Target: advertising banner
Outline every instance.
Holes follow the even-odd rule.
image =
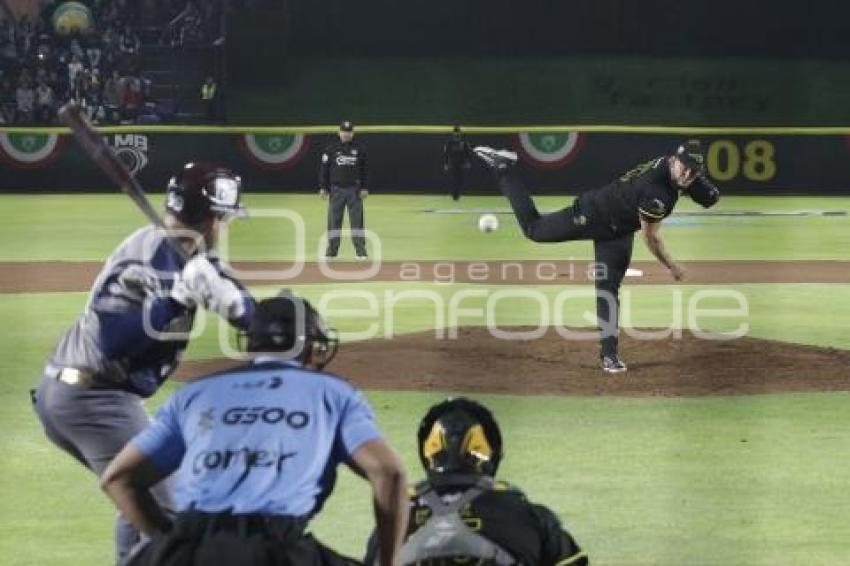
[[[173,172],[188,161],[209,161],[231,167],[242,175],[247,190],[262,192],[317,191],[320,156],[324,147],[335,140],[335,135],[299,133],[144,133],[108,133],[103,136],[146,189],[152,192],[162,191]],[[706,151],[707,172],[726,192],[741,194],[850,194],[850,143],[844,135],[714,134],[699,136]],[[465,137],[472,145],[487,145],[515,150],[520,158],[519,171],[538,193],[573,193],[603,185],[643,161],[672,152],[688,135],[634,133],[605,133],[565,131],[521,132],[512,133],[470,134]],[[67,134],[35,133],[0,133],[0,190],[20,192],[110,191],[114,189]],[[450,182],[442,168],[442,150],[448,133],[357,133],[355,139],[369,159],[369,188],[381,192],[444,192]],[[490,173],[476,163],[467,180],[469,192],[487,194],[495,189]]]

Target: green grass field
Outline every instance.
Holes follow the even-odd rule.
[[[556,511],[596,564],[767,565],[793,563],[833,565],[847,563],[846,525],[850,523],[849,482],[843,455],[850,451],[850,419],[847,393],[796,394],[697,398],[597,398],[482,396],[499,418],[505,437],[506,454],[500,475]],[[0,342],[0,454],[0,565],[109,565],[113,508],[98,490],[94,478],[46,440],[29,405],[28,388],[37,381],[44,360],[63,329],[73,321],[87,299],[84,293],[0,294],[0,311],[4,316]],[[476,231],[477,210],[506,210],[505,203],[494,197],[465,198],[458,206],[469,213],[435,214],[424,210],[457,208],[448,198],[435,196],[372,196],[367,203],[367,227],[381,236],[384,258],[412,260],[590,258],[588,242],[542,246],[524,241],[510,216],[500,216],[504,228],[490,235]],[[0,261],[61,260],[101,260],[134,228],[143,224],[142,217],[123,196],[81,195],[0,197]],[[681,260],[849,259],[850,217],[751,217],[677,218],[661,231],[673,256]],[[735,285],[750,304],[750,336],[850,350],[846,315],[850,301],[849,284]],[[343,552],[359,556],[371,526],[368,486],[346,472],[314,527],[319,537]],[[421,477],[414,438],[418,420],[430,404],[446,396],[440,392],[367,391],[383,430],[405,459],[411,480]],[[287,259],[293,257],[291,225],[256,216],[231,227],[230,259]],[[306,259],[315,259],[325,217],[325,204],[313,195],[249,196],[247,204],[254,209],[288,208],[300,212],[306,224]],[[850,199],[728,197],[721,202],[721,211],[850,210]],[[633,325],[651,326],[669,323],[670,286],[638,286],[630,289],[635,306]],[[397,332],[432,329],[434,318],[427,304],[410,303],[394,312]],[[426,288],[446,296],[473,285],[439,285],[431,283],[367,283],[356,287],[372,291]],[[189,360],[219,355],[213,327],[189,347]],[[534,324],[533,316],[508,301],[497,311],[501,324]],[[316,302],[334,285],[297,285],[296,290]],[[541,198],[542,209],[563,206],[564,198]],[[359,330],[357,321],[338,321],[341,331]],[[169,385],[148,404],[152,410],[174,386]],[[649,259],[647,251],[637,242],[635,259]],[[680,286],[686,296],[708,286]],[[354,254],[349,242],[343,243],[341,255]],[[555,293],[555,287],[539,287],[543,294]],[[517,367],[518,379],[533,379]]]

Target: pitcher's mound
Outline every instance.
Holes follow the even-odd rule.
[[[598,345],[595,340],[583,341],[567,340],[551,328],[543,337],[529,341],[501,340],[482,327],[457,328],[457,339],[436,339],[434,331],[399,336],[391,340],[378,339],[344,345],[328,370],[346,377],[363,389],[456,391],[523,394],[666,396],[730,395],[774,392],[850,390],[850,351],[814,347],[750,338],[722,341],[700,339],[686,331],[680,339],[638,340],[623,334],[619,351],[630,369],[627,373],[612,375],[603,372],[597,367]],[[198,375],[234,362],[218,360],[183,364],[180,375]],[[534,329],[511,326],[511,332]]]

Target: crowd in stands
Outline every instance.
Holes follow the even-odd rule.
[[[60,35],[52,27],[50,17],[59,2],[45,2],[39,15],[14,17],[7,13],[0,16],[0,125],[51,125],[57,122],[57,109],[68,100],[75,100],[95,123],[134,123],[143,115],[154,111],[156,101],[150,100],[151,80],[145,73],[140,55],[141,45],[139,30],[143,24],[164,30],[160,43],[172,47],[211,44],[220,36],[222,1],[154,0],[93,0],[86,3],[93,14],[94,28],[83,34]]]

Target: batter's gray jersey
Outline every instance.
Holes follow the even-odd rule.
[[[60,340],[49,363],[56,367],[81,369],[93,374],[98,382],[128,390],[143,396],[152,395],[163,381],[172,373],[178,364],[194,320],[195,309],[186,307],[170,297],[170,290],[186,261],[166,237],[164,231],[154,226],[147,226],[130,235],[109,257],[93,285],[88,302],[82,315]],[[223,276],[233,280],[225,271],[217,257],[210,255],[210,260]],[[231,321],[235,326],[245,327],[253,307],[244,308],[246,320]],[[245,300],[252,303],[250,296],[246,293]]]
[[[187,340],[164,340],[162,332],[189,332],[196,311],[185,307],[168,296],[175,279],[185,264],[185,260],[165,237],[164,231],[154,226],[147,226],[133,233],[108,258],[93,285],[84,312],[58,343],[50,362],[53,366],[75,368],[91,372],[99,380],[147,396],[153,393],[159,385],[175,369]]]
[[[170,297],[170,291],[186,261],[166,238],[164,231],[149,225],[134,232],[110,255],[94,283],[83,313],[70,329],[62,336],[49,361],[35,395],[37,413],[50,440],[99,476],[110,461],[133,436],[145,428],[149,420],[138,396],[151,396],[175,368],[185,347],[195,314],[195,308],[187,308]],[[116,521],[116,554],[121,561],[139,537],[137,531],[120,515]],[[65,368],[84,370],[92,376],[93,383],[70,384],[62,378]],[[253,311],[253,299],[245,292],[245,316],[230,323],[245,328]],[[166,486],[162,483],[154,492],[163,507],[170,508]],[[219,260],[210,256],[210,261],[226,277]],[[166,336],[163,332],[182,333],[176,336]]]

